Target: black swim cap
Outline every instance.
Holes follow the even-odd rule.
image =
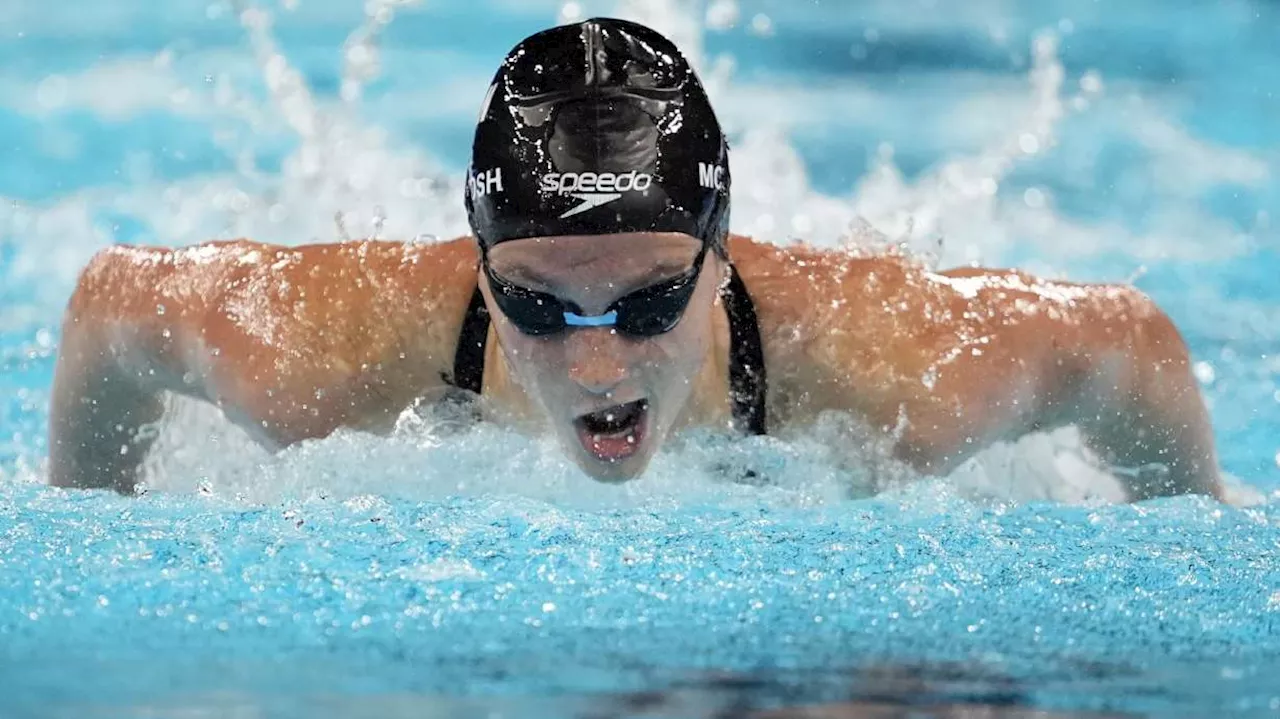
[[[485,99],[475,137],[466,186],[466,205],[471,227],[483,249],[512,239],[557,235],[588,235],[640,231],[682,232],[697,237],[723,255],[729,222],[730,178],[726,141],[701,83],[674,43],[650,28],[624,20],[597,18],[540,32],[525,39],[510,52],[499,69]]]

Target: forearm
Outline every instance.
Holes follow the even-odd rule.
[[[1114,469],[1124,481],[1132,499],[1137,500],[1183,493],[1197,493],[1222,498],[1223,494],[1216,466],[1212,434],[1201,408],[1188,407],[1171,417],[1160,407],[1131,407],[1101,415],[1081,424],[1087,445]]]
[[[1116,468],[1134,500],[1183,493],[1200,493],[1222,499],[1223,491],[1219,477],[1211,421],[1191,369],[1187,348],[1170,321],[1158,311],[1140,323],[1131,345],[1126,348],[1119,368],[1097,374],[1109,380],[1096,383],[1095,409],[1079,421],[1088,446]]]
[[[49,435],[50,448],[49,479],[51,484],[62,487],[107,488],[130,494],[136,485],[138,469],[151,444],[150,436],[140,432],[143,427],[160,419],[163,410],[159,389],[121,365],[108,346],[97,339],[95,329],[72,320],[67,322],[56,368],[51,400]]]

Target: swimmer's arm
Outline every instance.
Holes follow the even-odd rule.
[[[68,307],[51,402],[50,437],[50,482],[58,486],[109,487],[126,493],[136,486],[138,468],[155,433],[139,431],[162,417],[161,397],[166,390],[210,402],[260,443],[273,449],[328,434],[340,427],[385,432],[404,407],[443,388],[463,312],[474,288],[475,245],[465,239],[429,245],[365,242],[285,248],[247,241],[211,243],[176,252],[159,249],[111,248],[98,254],[82,275]]]
[[[1039,302],[1034,296],[1007,293],[1002,301],[988,296],[964,307],[988,319],[962,331],[973,341],[944,353],[945,363],[937,363],[937,348],[916,347],[918,366],[927,366],[933,389],[894,400],[907,422],[896,448],[897,455],[925,472],[946,473],[992,442],[1013,440],[1028,433],[1071,425],[1080,428],[1087,446],[1115,469],[1133,500],[1182,493],[1201,493],[1220,498],[1224,495],[1217,469],[1211,425],[1191,370],[1187,348],[1170,319],[1137,290],[1109,288],[1112,298],[1095,302],[1083,301],[1063,311],[1033,313],[1030,317],[1016,310],[1014,302]],[[983,271],[963,271],[951,276],[980,276]]]
[[[352,363],[318,349],[296,330],[303,324],[344,335],[342,328],[319,322],[299,322],[291,303],[274,301],[268,288],[298,284],[270,268],[283,248],[242,240],[209,243],[191,248],[198,262],[163,248],[112,247],[98,253],[82,273],[66,311],[51,400],[50,427],[50,484],[66,487],[107,488],[129,494],[136,488],[139,468],[158,434],[149,426],[163,418],[163,393],[170,392],[213,403],[263,446],[275,449],[309,437],[323,436],[342,424],[356,425],[345,369]],[[280,346],[265,345],[248,336],[226,311],[227,302],[253,307],[250,326],[264,325],[280,332]],[[281,368],[294,370],[284,379]]]
[[[65,314],[51,397],[49,435],[50,448],[49,479],[54,487],[107,488],[130,494],[136,485],[138,468],[150,446],[154,434],[140,431],[162,417],[161,392],[171,388],[172,369],[161,365],[163,331],[140,316],[140,307],[150,298],[137,276],[115,251],[100,252],[82,274]],[[149,314],[156,315],[154,301]]]
[[[1088,446],[1116,469],[1134,500],[1183,493],[1206,494],[1222,500],[1225,492],[1219,476],[1211,422],[1192,371],[1188,348],[1171,320],[1149,300],[1139,295],[1130,314],[1122,319],[1097,322],[1087,334],[1083,347],[1069,354],[1083,359],[1084,384],[1060,369],[1056,381],[1079,387],[1070,408],[1072,422],[1080,427]]]

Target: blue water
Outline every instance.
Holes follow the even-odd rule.
[[[659,457],[648,477],[620,489],[596,485],[563,462],[551,442],[490,426],[458,430],[436,416],[407,416],[390,439],[344,433],[269,456],[209,409],[175,400],[141,498],[44,488],[47,406],[62,307],[86,258],[112,241],[178,244],[245,234],[286,244],[369,234],[450,236],[464,231],[459,185],[469,129],[492,67],[518,38],[557,20],[560,2],[442,1],[398,9],[388,26],[367,25],[360,3],[308,1],[264,8],[272,26],[246,29],[229,3],[181,2],[23,3],[0,7],[0,442],[0,708],[4,716],[420,716],[431,713],[491,716],[800,716],[796,707],[826,704],[877,716],[1030,708],[1169,716],[1273,715],[1280,712],[1280,189],[1280,5],[1262,0],[1090,2],[690,2],[583,3],[582,12],[624,12],[668,30],[696,55],[734,139],[735,228],[772,240],[869,241],[855,217],[946,267],[976,260],[1078,279],[1132,280],[1170,312],[1192,348],[1225,469],[1245,507],[1185,497],[1129,505],[1113,503],[1114,483],[1086,464],[1070,431],[995,448],[952,475],[881,487],[872,482],[874,455],[841,456],[850,428],[836,420],[807,436],[744,441],[694,435]],[[724,482],[717,464],[766,466],[776,483],[757,488]],[[367,47],[381,67],[343,65],[343,45]],[[736,7],[732,28],[715,18]]]

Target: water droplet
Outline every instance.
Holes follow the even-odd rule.
[[[1023,198],[1024,202],[1029,208],[1036,209],[1042,209],[1045,205],[1045,195],[1043,191],[1037,188],[1029,188],[1024,191]]]
[[[708,7],[706,13],[706,23],[709,29],[722,31],[727,30],[736,25],[740,17],[740,11],[736,0],[713,0]]]
[[[36,100],[38,105],[47,110],[56,110],[66,103],[68,92],[68,80],[62,76],[54,74],[47,77],[38,84],[36,95]]]
[[[762,37],[771,37],[774,33],[774,24],[771,18],[767,15],[763,13],[759,13],[752,18],[751,25],[751,32]]]
[[[1216,379],[1216,371],[1213,365],[1205,360],[1194,364],[1193,372],[1198,381],[1205,385],[1209,385],[1214,383]]]
[[[1101,76],[1096,70],[1089,70],[1084,73],[1079,82],[1081,88],[1085,93],[1095,94],[1101,92],[1103,88],[1103,84]]]
[[[563,24],[577,22],[583,19],[583,11],[579,2],[566,2],[561,8],[559,14],[560,22]]]

